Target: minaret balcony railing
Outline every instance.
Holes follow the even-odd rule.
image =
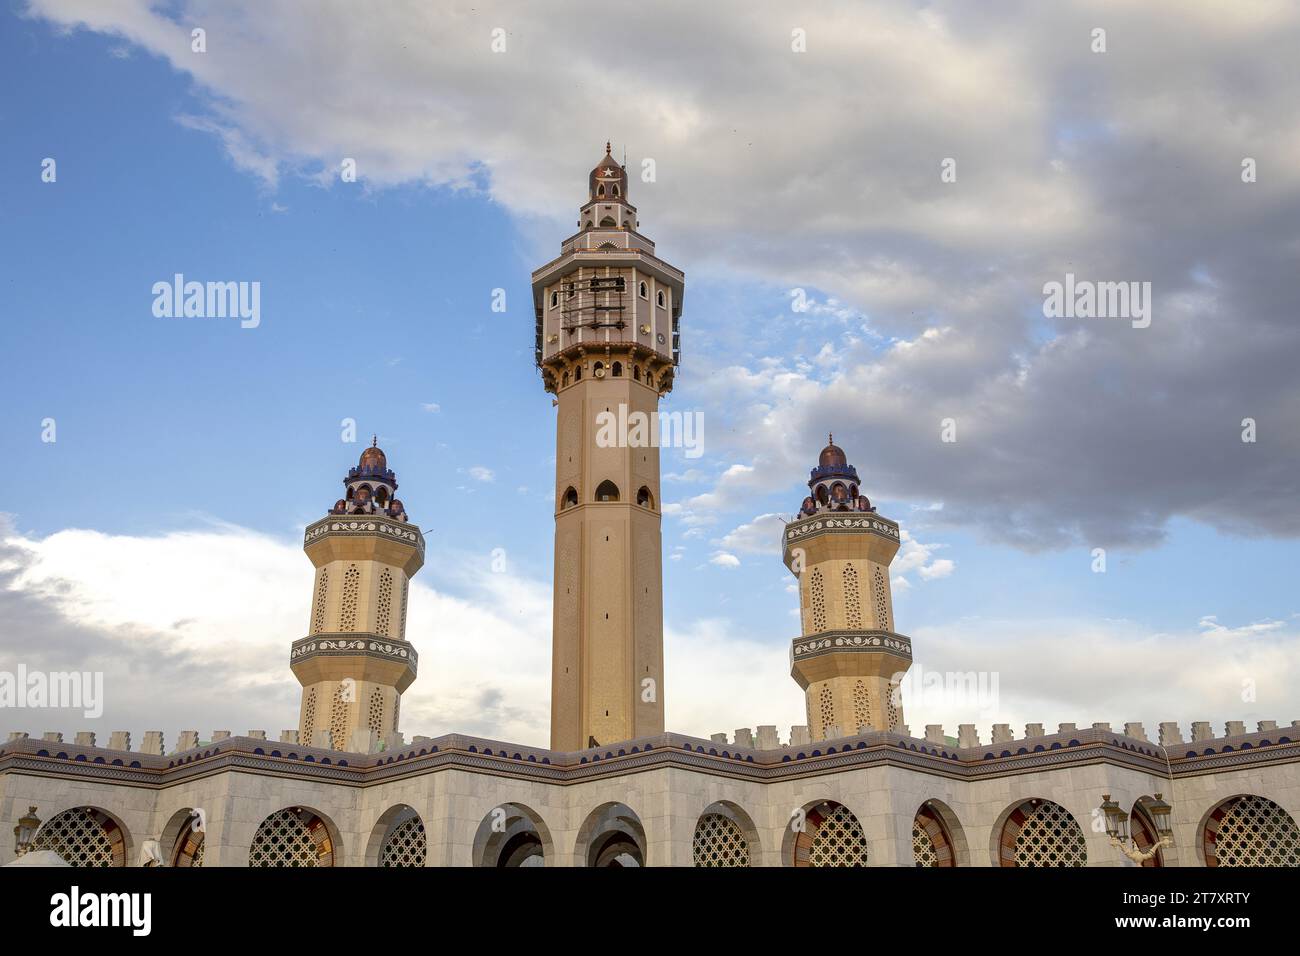
[[[308,526],[304,533],[304,547],[323,535],[357,535],[378,534],[411,544],[423,555],[425,548],[425,542],[418,528],[411,524],[383,516],[369,515],[331,515]]]
[[[910,637],[884,630],[831,630],[797,638],[792,642],[790,650],[790,663],[792,667],[797,662],[830,654],[845,653],[863,653],[886,654],[906,658],[909,662],[913,658]]]
[[[408,663],[413,673],[418,665],[418,655],[414,647],[408,642],[365,632],[344,632],[340,633],[321,633],[292,642],[290,654],[290,664],[312,656],[346,657],[351,656],[367,656]]]

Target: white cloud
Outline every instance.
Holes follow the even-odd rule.
[[[39,610],[43,629],[54,628],[61,619],[78,628],[75,639],[55,649],[40,632],[0,636],[5,660],[22,660],[31,668],[93,668],[106,670],[106,705],[100,728],[146,730],[279,728],[296,726],[299,686],[286,664],[289,644],[306,634],[313,571],[300,547],[232,524],[140,537],[71,529],[38,539],[0,529],[9,583],[6,600],[24,602],[6,618]],[[433,735],[458,730],[544,746],[549,736],[550,584],[532,580],[513,569],[510,575],[492,573],[489,558],[440,549],[432,538],[424,570],[412,581],[407,636],[420,652],[420,676],[403,697],[403,732]],[[33,721],[16,711],[8,721]],[[169,669],[161,681],[154,671],[165,664]],[[68,730],[84,729],[79,719]]]
[[[919,575],[925,580],[933,580],[948,577],[953,571],[955,567],[954,561],[947,559],[937,559],[929,565],[920,567],[918,570]]]
[[[740,566],[741,562],[735,555],[725,552],[717,552],[710,559],[710,563],[725,568],[735,568]]]
[[[784,524],[782,517],[773,513],[767,513],[757,516],[753,520],[735,528],[717,542],[725,550],[753,554],[776,555],[781,554],[782,540],[781,536]]]
[[[494,472],[490,469],[480,465],[469,467],[468,472],[471,477],[478,481],[488,483],[493,482],[495,478]]]
[[[423,3],[376,4],[359,32],[352,2],[320,0],[306,20],[290,4],[31,0],[30,13],[60,26],[89,28],[156,55],[192,79],[198,105],[178,119],[216,142],[267,189],[293,175],[336,189],[339,157],[355,158],[367,189],[412,183],[480,193],[509,211],[540,262],[553,254],[608,130],[630,145],[629,166],[654,157],[658,181],[636,184],[648,231],[691,273],[759,281],[775,288],[784,314],[807,340],[799,352],[719,349],[733,367],[710,367],[707,350],[694,360],[690,385],[710,417],[709,455],[745,455],[749,476],[729,474],[685,504],[695,517],[744,506],[746,492],[775,490],[805,468],[823,424],[832,421],[859,448],[877,450],[868,495],[947,502],[946,516],[1030,549],[1094,540],[1153,543],[1174,514],[1236,532],[1300,535],[1295,461],[1300,439],[1284,430],[1246,451],[1205,456],[1206,425],[1241,407],[1261,421],[1288,421],[1299,342],[1289,258],[1300,201],[1294,50],[1300,37],[1300,13],[1293,4],[1192,5],[1154,0],[1116,15],[1127,48],[1145,51],[1121,70],[1061,36],[1086,35],[1094,17],[1087,2],[1014,5],[991,32],[987,15],[959,3],[822,4],[800,12],[811,50],[797,58],[777,39],[787,6],[756,0],[738,20],[725,5],[682,4],[638,23],[638,42],[619,49],[619,98],[589,100],[575,125],[574,93],[606,82],[605,27],[581,2],[502,6],[487,0],[451,18]],[[1032,313],[1044,281],[1065,273],[1152,281],[1158,317],[1151,329],[1043,321]],[[1243,141],[1268,169],[1269,203],[1251,202],[1236,173]],[[487,54],[486,23],[509,20],[510,52]],[[218,49],[203,56],[189,52],[189,24],[201,18]],[[940,448],[934,423],[949,414],[961,420],[960,442]],[[790,313],[787,289],[821,290],[807,313]],[[958,183],[940,183],[939,160],[958,159]],[[724,340],[726,323],[686,319]],[[762,341],[765,322],[746,326],[746,345]]]
[[[293,727],[300,690],[286,663],[288,645],[306,631],[313,570],[297,545],[232,525],[215,526],[143,537],[74,529],[35,539],[0,527],[0,610],[11,627],[0,638],[5,659],[44,669],[98,669],[106,672],[106,710],[97,727],[69,717],[61,729],[198,730]],[[954,619],[911,631],[921,671],[997,674],[997,698],[987,714],[978,699],[904,699],[909,724],[944,723],[951,733],[958,723],[1012,723],[1020,734],[1025,723],[1145,721],[1149,732],[1162,720],[1212,720],[1289,720],[1300,708],[1300,637],[1295,624],[1268,620],[1225,625],[1209,614],[1185,630],[1157,634],[1128,621]],[[543,746],[548,738],[551,586],[519,569],[493,574],[490,557],[440,549],[433,540],[424,570],[413,580],[407,636],[420,651],[420,676],[404,696],[403,729],[407,735],[458,731]],[[665,701],[670,729],[697,735],[766,723],[787,727],[804,719],[802,694],[789,677],[785,635],[762,640],[727,620],[709,619],[666,626]],[[56,730],[48,713],[36,721],[16,710],[7,729]]]
[[[434,413],[440,412],[441,408],[439,403],[421,403],[421,407],[425,412]]]

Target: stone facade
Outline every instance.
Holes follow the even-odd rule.
[[[1138,813],[1141,800],[1159,792],[1173,805],[1174,845],[1161,851],[1158,865],[1296,864],[1300,848],[1300,728],[1298,724],[1164,749],[1142,738],[1094,728],[962,749],[887,731],[765,750],[668,734],[567,754],[451,734],[365,754],[268,742],[263,735],[232,737],[164,756],[16,736],[0,747],[0,817],[12,822],[34,805],[46,831],[69,811],[81,821],[76,837],[95,843],[104,865],[139,865],[144,841],[156,840],[170,865],[193,865],[196,842],[201,865],[245,866],[266,859],[266,828],[279,827],[277,846],[296,833],[311,865],[520,865],[581,866],[613,860],[624,865],[709,865],[710,858],[759,866],[852,864],[876,866],[951,865],[1053,865],[1032,856],[1091,866],[1130,866],[1095,822],[1104,793]],[[1243,795],[1261,798],[1248,823],[1276,829],[1267,846],[1237,842],[1227,863],[1222,842],[1232,836],[1234,806]],[[1044,810],[1077,834],[1062,844],[1034,820]],[[190,822],[201,807],[206,826],[198,836]],[[13,847],[0,843],[0,864],[13,858]]]

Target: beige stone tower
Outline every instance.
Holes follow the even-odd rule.
[[[606,155],[590,174],[588,200],[581,206],[577,233],[563,242],[560,256],[532,273],[536,323],[535,354],[546,391],[556,395],[557,422],[551,748],[566,751],[663,732],[662,578],[658,400],[671,390],[679,353],[678,327],[685,275],[656,256],[653,242],[639,233],[635,208],[628,203],[628,177],[606,148]]]
[[[889,567],[900,546],[899,525],[875,512],[868,499],[859,492],[859,477],[833,439],[823,450],[809,480],[810,495],[804,499],[799,516],[784,527],[783,560],[799,580],[802,633],[791,648],[791,675],[805,692],[810,736],[815,740],[852,735],[864,730],[894,730],[903,725],[902,707],[895,693],[898,681],[911,665],[911,641],[894,631]]]
[[[300,742],[342,750],[368,748],[398,729],[400,695],[416,677],[417,654],[405,637],[409,580],[424,564],[424,541],[419,529],[408,521],[402,502],[394,496],[398,486],[394,472],[387,468],[386,455],[374,444],[363,452],[358,465],[344,478],[346,494],[325,518],[306,527],[304,549],[316,568],[308,636],[291,645],[291,668],[303,687],[299,726]]]

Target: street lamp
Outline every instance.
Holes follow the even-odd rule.
[[[1156,793],[1154,801],[1146,807],[1152,818],[1156,829],[1157,841],[1146,851],[1140,850],[1135,843],[1130,843],[1130,815],[1107,794],[1103,794],[1103,803],[1100,808],[1105,817],[1107,833],[1110,839],[1110,843],[1136,864],[1140,864],[1154,857],[1161,848],[1173,845],[1172,827],[1170,821],[1172,807],[1164,801],[1160,793]]]
[[[15,839],[14,848],[16,856],[21,857],[29,850],[42,821],[35,814],[37,806],[30,806],[27,815],[20,818],[18,825],[14,827],[14,835]]]

